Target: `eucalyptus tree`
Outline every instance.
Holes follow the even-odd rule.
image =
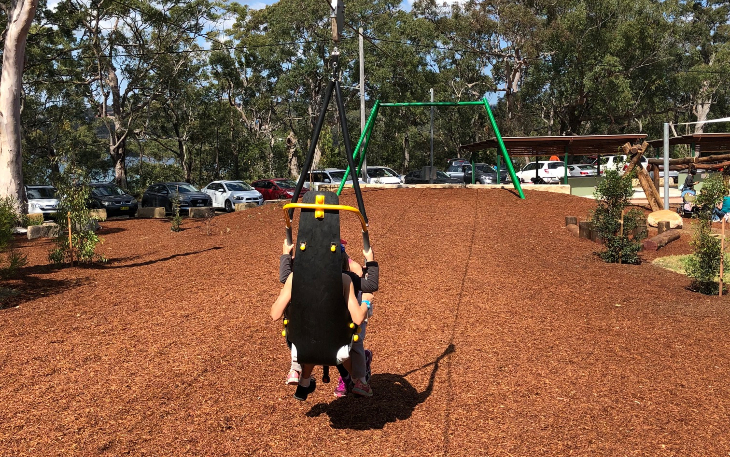
[[[72,0],[83,18],[78,57],[86,64],[86,81],[92,92],[90,103],[96,107],[96,113],[103,123],[108,137],[108,151],[114,163],[115,182],[122,187],[127,187],[126,159],[128,139],[139,126],[140,119],[154,100],[164,100],[166,87],[160,81],[177,77],[177,72],[182,66],[166,66],[162,61],[173,55],[187,53],[206,28],[207,19],[213,14],[212,5],[206,0],[163,0],[151,3],[140,0],[94,0],[90,3],[79,0]],[[159,73],[162,69],[173,72],[168,74]]]
[[[676,27],[678,39],[677,48],[676,76],[673,80],[673,88],[678,92],[677,102],[685,112],[692,115],[682,120],[690,120],[698,122],[693,128],[696,133],[702,133],[706,125],[700,122],[707,120],[713,106],[723,97],[727,97],[730,92],[727,82],[727,76],[730,72],[730,0],[694,0],[680,2],[680,7],[676,16]],[[719,117],[727,116],[727,112],[719,113]]]
[[[228,32],[230,39],[227,46],[216,48],[220,51],[211,56],[212,75],[231,106],[237,110],[249,136],[260,145],[264,141],[266,150],[264,158],[273,174],[283,171],[275,159],[278,145],[283,143],[286,150],[285,168],[289,175],[299,175],[299,162],[303,149],[309,145],[304,139],[310,134],[316,118],[327,81],[326,59],[330,51],[329,7],[327,2],[301,2],[293,0],[282,0],[260,10],[252,10],[231,4],[231,11],[238,19]]]
[[[2,3],[2,13],[4,17],[2,69],[2,75],[0,79],[0,197],[11,197],[20,202],[24,200],[21,139],[21,103],[22,79],[25,61],[25,54],[27,39],[39,0],[12,0]]]
[[[109,168],[109,158],[98,153],[103,146],[103,140],[97,133],[95,115],[88,108],[87,100],[89,93],[87,85],[78,83],[82,80],[82,65],[72,54],[76,44],[75,32],[78,28],[78,18],[68,10],[69,2],[56,3],[53,9],[47,8],[44,0],[39,6],[35,21],[30,32],[26,51],[27,59],[23,81],[23,105],[22,118],[23,132],[24,182],[52,184],[59,177],[61,162],[72,162],[84,167],[89,175],[97,177],[107,173]]]

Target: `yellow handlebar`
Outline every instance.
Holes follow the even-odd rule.
[[[326,210],[347,211],[354,212],[359,218],[361,223],[363,234],[367,233],[368,229],[367,223],[365,222],[364,218],[358,209],[350,206],[342,205],[316,204],[300,203],[288,203],[282,207],[285,215],[285,220],[287,229],[291,229],[291,220],[288,214],[288,209],[297,208],[303,209]]]

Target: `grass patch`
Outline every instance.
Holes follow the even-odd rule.
[[[684,268],[684,262],[693,254],[687,254],[685,255],[675,255],[656,258],[652,263],[657,266],[681,274],[686,275],[686,272]],[[730,278],[730,271],[723,271],[723,283],[730,284],[728,281]],[[724,257],[729,258],[730,254],[726,253]],[[716,276],[714,280],[716,281],[720,278]]]
[[[686,255],[675,255],[656,258],[652,263],[657,266],[667,269],[674,272],[686,275],[686,272],[684,268],[684,264],[687,258],[691,257],[691,253]]]

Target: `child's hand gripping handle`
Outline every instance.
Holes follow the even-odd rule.
[[[363,240],[363,250],[365,251],[369,251],[370,249],[370,243],[369,236],[369,232],[365,231],[362,232]]]

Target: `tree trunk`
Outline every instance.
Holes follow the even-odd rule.
[[[2,75],[0,79],[0,197],[12,197],[18,202],[20,211],[28,211],[24,204],[25,197],[22,168],[21,131],[21,104],[22,78],[24,66],[27,38],[38,4],[38,0],[16,0],[11,2],[11,7],[7,10],[8,22],[5,34],[2,69]]]
[[[290,176],[295,177],[299,177],[299,168],[297,156],[296,154],[298,141],[294,132],[290,131],[286,139],[286,145],[288,161],[289,170]]]

